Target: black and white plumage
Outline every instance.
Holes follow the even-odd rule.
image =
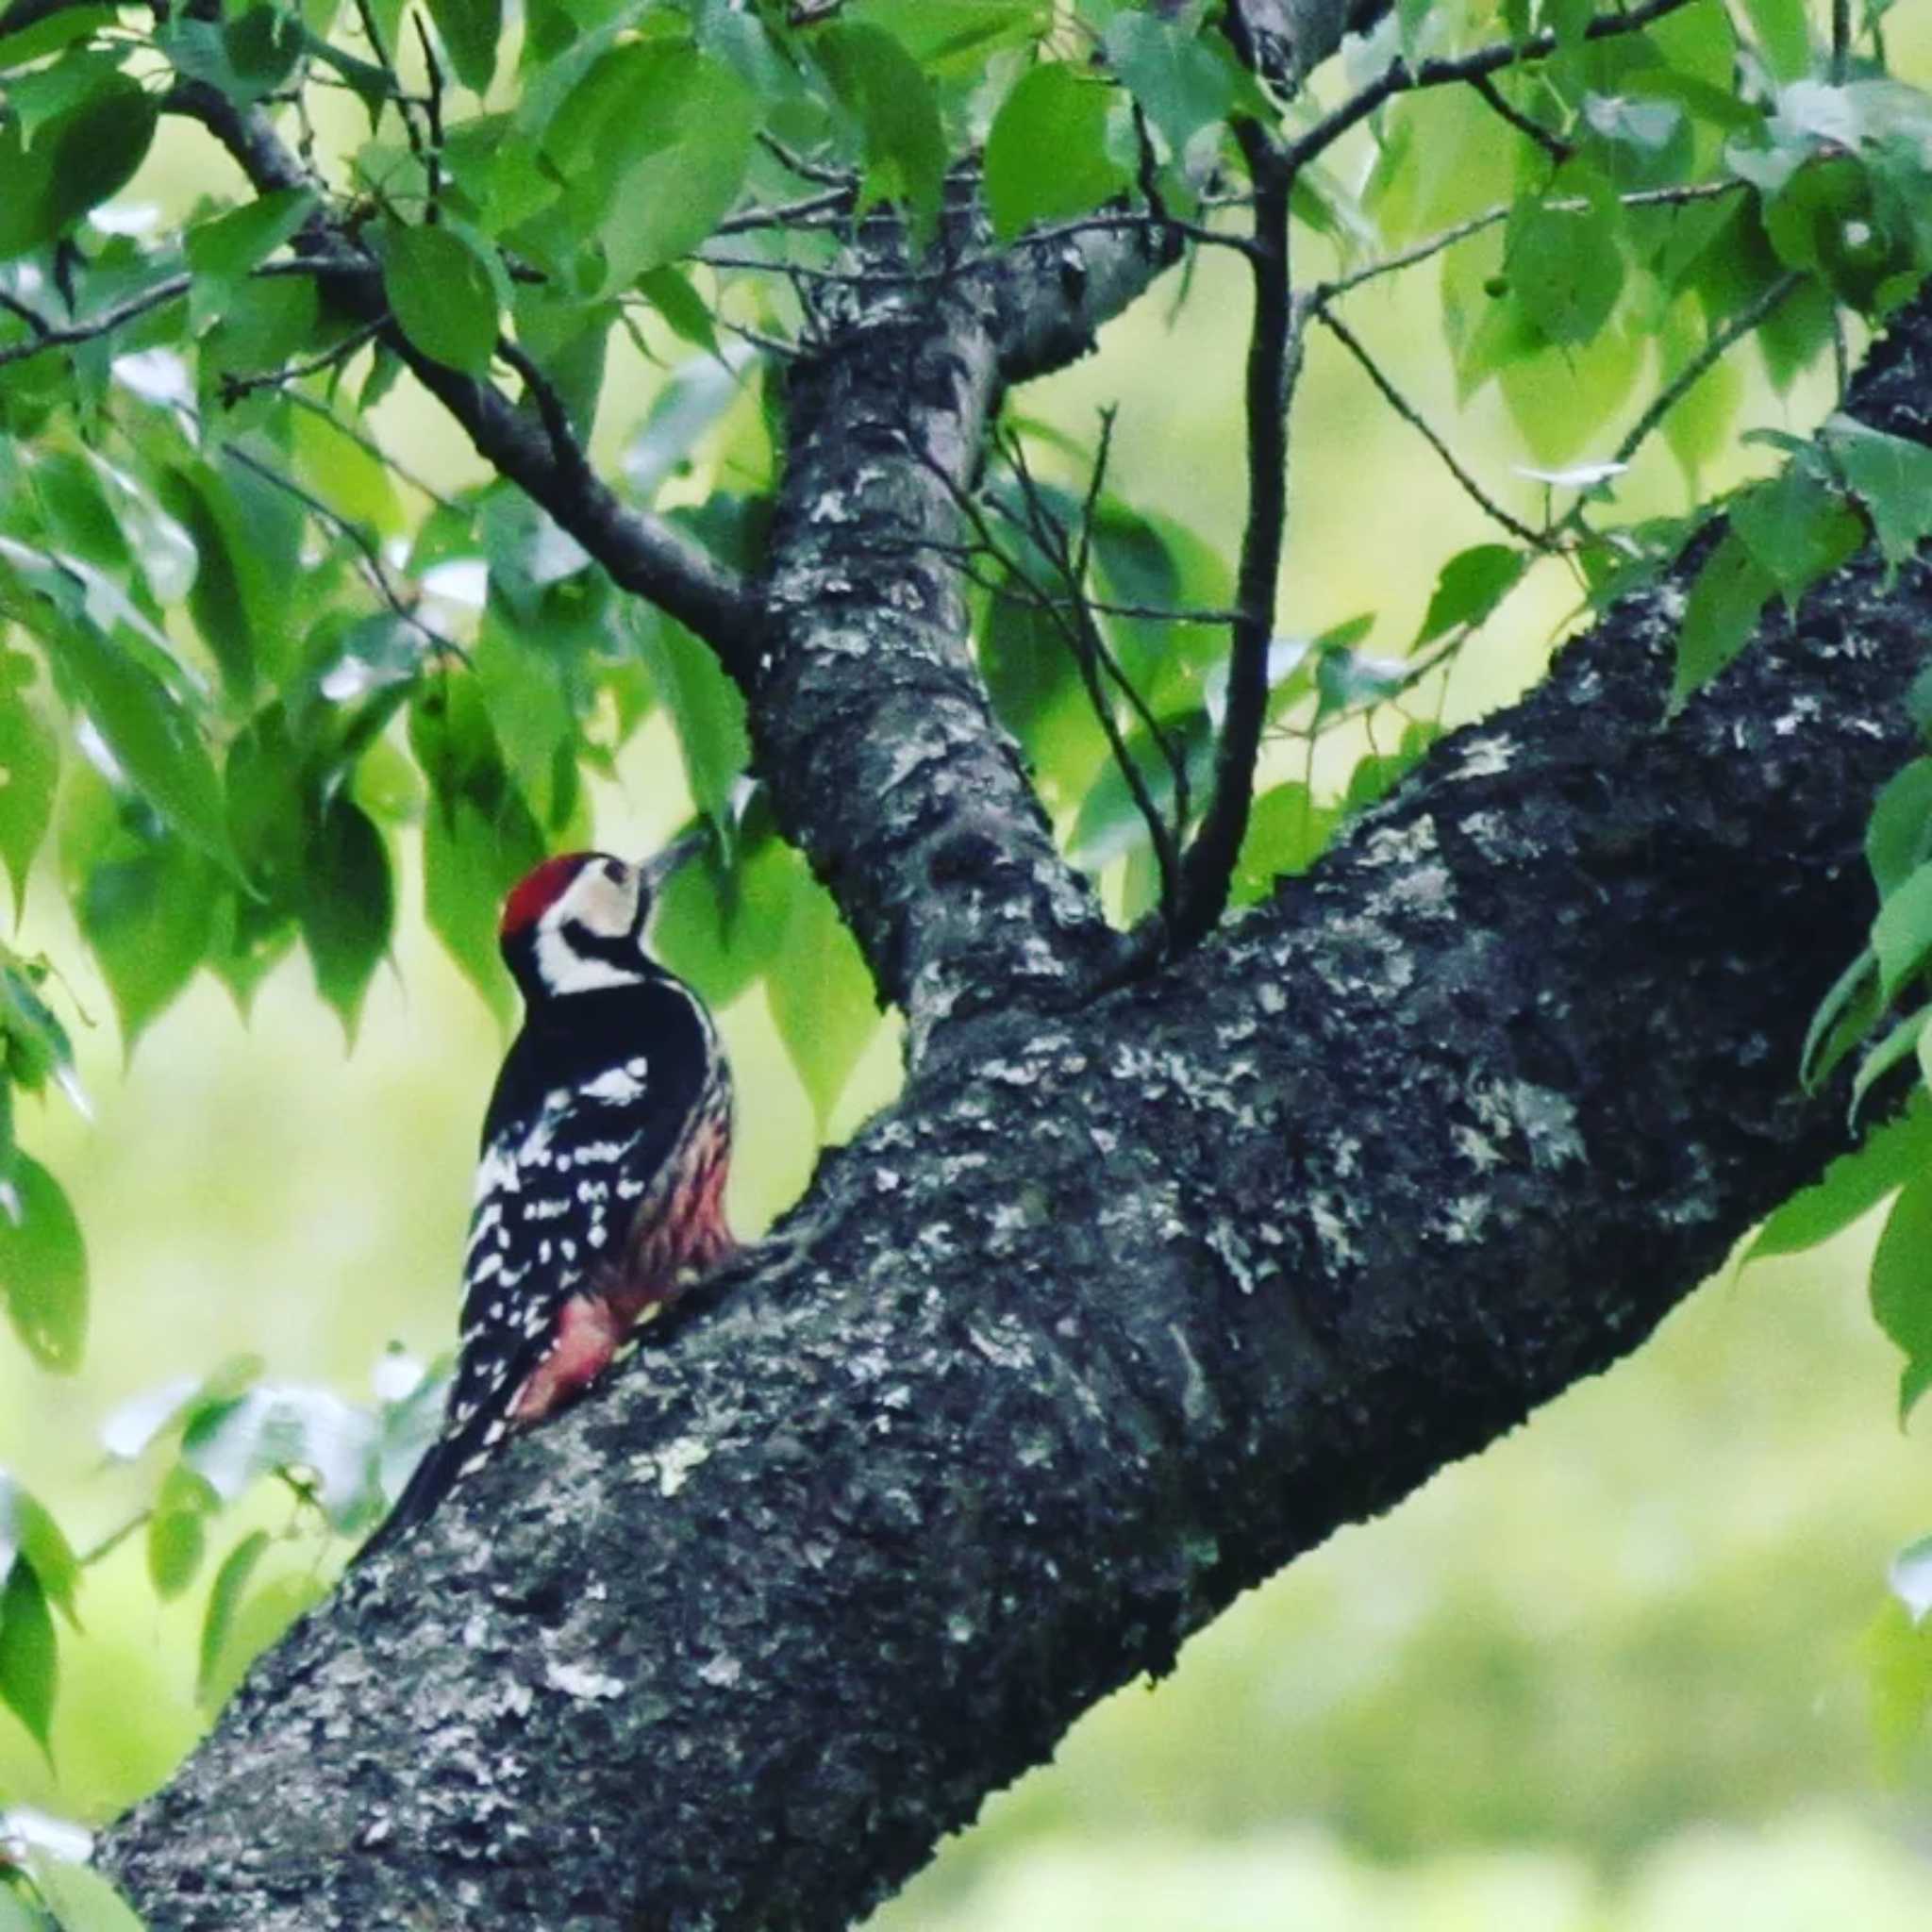
[[[423,1520],[456,1482],[482,1464],[510,1428],[541,1420],[600,1374],[634,1326],[732,1252],[721,1199],[730,1152],[730,1079],[710,1016],[695,991],[649,958],[643,943],[656,886],[683,854],[675,847],[646,868],[599,854],[574,854],[541,865],[508,896],[499,933],[503,953],[525,998],[525,1021],[504,1063],[487,1110],[465,1261],[459,1357],[441,1430],[378,1534],[382,1540]]]

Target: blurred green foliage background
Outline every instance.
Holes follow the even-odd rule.
[[[1882,1932],[1932,1923],[1923,1753],[1878,1764],[1864,1660],[1890,1553],[1932,1524],[1923,1453],[1891,1424],[1896,1360],[1861,1307],[1858,1237],[1826,1251],[1725,1275],[1625,1367],[1571,1394],[1481,1458],[1447,1472],[1389,1519],[1341,1535],[1191,1642],[1170,1681],[1122,1691],[874,1922],[885,1932],[1019,1932],[1083,1924],[1235,1932],[1669,1932],[1718,1924]],[[371,1368],[392,1341],[425,1357],[447,1344],[475,1127],[503,1042],[491,1017],[423,930],[412,879],[393,972],[377,981],[352,1057],[297,958],[275,971],[246,1025],[207,977],[148,1034],[124,1078],[108,1000],[50,891],[32,895],[25,941],[65,963],[92,1024],[76,1040],[93,1122],[51,1099],[21,1134],[70,1188],[89,1240],[94,1308],[84,1370],[60,1382],[0,1348],[0,1456],[82,1541],[109,1533],[140,1500],[139,1483],[103,1464],[98,1424],[127,1395],[249,1350],[275,1374],[366,1396]],[[1316,337],[1294,418],[1296,480],[1283,628],[1307,634],[1370,608],[1391,651],[1411,636],[1441,559],[1490,534],[1472,506],[1326,336]],[[1119,402],[1115,475],[1138,500],[1227,542],[1243,500],[1234,414],[1246,298],[1232,268],[1206,260],[1184,305],[1166,288],[1107,334],[1102,353],[1025,400],[1027,408],[1087,439],[1099,405]],[[192,1695],[202,1591],[158,1607],[134,1540],[90,1574],[83,1636],[66,1644],[51,1762],[0,1712],[0,1799],[98,1822],[161,1780],[205,1723]],[[1593,429],[1650,353],[1642,341],[1611,342],[1459,411],[1441,355],[1433,273],[1365,298],[1352,315],[1397,381],[1507,505],[1534,515],[1542,487],[1510,466],[1598,455]],[[754,991],[723,1015],[742,1093],[733,1215],[756,1233],[803,1189],[818,1147],[814,1117]],[[1576,592],[1552,567],[1534,573],[1455,673],[1448,715],[1473,716],[1533,679]],[[619,850],[648,847],[684,815],[678,756],[659,718],[597,797],[600,838]],[[1774,395],[1748,348],[1725,365],[1743,425],[1808,428],[1829,405],[1823,375]],[[178,208],[228,166],[196,135],[171,132],[125,199]],[[454,430],[407,387],[385,407],[416,466],[453,485],[478,474]],[[1480,166],[1479,111],[1448,93],[1414,103],[1444,169]],[[882,1027],[829,1126],[836,1140],[892,1091],[894,1039]],[[1619,496],[1632,513],[1684,506],[1685,472],[1660,442]],[[601,423],[597,456],[613,458],[660,377],[639,362]],[[289,1502],[264,1492],[225,1535],[288,1520]],[[1894,28],[1897,64],[1932,49],[1923,18]],[[1704,487],[1745,467],[1730,442],[1702,458]],[[729,461],[728,416],[702,460]],[[303,1589],[299,1546],[277,1546]]]

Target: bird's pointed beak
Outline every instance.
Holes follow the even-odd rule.
[[[674,874],[705,848],[712,837],[708,827],[701,824],[681,835],[650,858],[641,862],[638,868],[649,897],[655,899]]]

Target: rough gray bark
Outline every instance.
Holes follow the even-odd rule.
[[[988,818],[977,787],[1017,799],[1005,753],[948,725],[913,762],[925,851],[943,851],[946,814],[994,844],[986,871],[935,869],[937,975],[966,975],[951,896],[1022,924],[891,1109],[824,1162],[801,1208],[601,1397],[521,1442],[407,1545],[373,1564],[266,1659],[177,1779],[108,1835],[104,1857],[156,1927],[836,1927],[886,1893],[1108,1688],[1168,1665],[1188,1632],[1338,1525],[1372,1514],[1638,1343],[1747,1226],[1840,1144],[1841,1105],[1793,1091],[1799,1035],[1872,908],[1858,842],[1871,794],[1911,748],[1898,701],[1932,632],[1932,572],[1909,570],[1889,590],[1867,560],[1842,571],[1668,726],[1661,716],[1681,581],[1626,602],[1520,707],[1451,739],[1321,867],[1163,974],[1069,1011],[1027,956],[1075,959],[1089,928],[1008,884],[1046,865],[1023,801]],[[926,943],[895,832],[893,789],[819,800],[790,774],[823,836],[873,820],[885,887],[870,932]],[[1922,304],[1875,354],[1854,400],[1867,420],[1925,440],[1930,311]],[[800,658],[767,687],[777,708],[873,677],[867,657],[825,649],[796,609]],[[964,706],[944,629],[912,626],[898,647],[944,707]],[[823,757],[770,714],[757,720],[768,758]],[[814,782],[878,785],[864,765]]]

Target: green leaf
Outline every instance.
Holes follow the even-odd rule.
[[[834,25],[813,35],[810,44],[837,99],[858,123],[863,135],[866,169],[860,206],[883,199],[904,201],[918,232],[929,232],[939,209],[947,152],[936,99],[926,75],[891,34],[876,26]]]
[[[157,1496],[146,1531],[146,1561],[149,1576],[158,1596],[167,1602],[183,1594],[198,1573],[207,1546],[207,1521],[220,1501],[211,1487],[201,1477],[178,1462],[167,1472]]]
[[[30,1564],[16,1561],[8,1576],[0,1601],[0,1702],[12,1711],[51,1759],[50,1738],[52,1715],[58,1690],[58,1662],[56,1632],[43,1589]]]
[[[225,685],[239,699],[245,699],[256,684],[257,648],[249,599],[243,588],[248,567],[226,492],[218,476],[204,464],[171,466],[158,479],[158,494],[165,508],[185,530],[195,547],[196,572],[187,598],[192,617],[220,669]]]
[[[1559,170],[1547,192],[1518,204],[1507,225],[1506,262],[1510,286],[1524,315],[1551,343],[1585,343],[1601,334],[1621,294],[1625,275],[1616,204],[1600,178],[1574,165]]]
[[[727,826],[730,792],[750,758],[742,695],[718,664],[715,655],[677,623],[660,614],[641,611],[633,631],[657,695],[674,721],[692,801],[715,825]]]
[[[1694,692],[1721,672],[1750,642],[1764,605],[1776,591],[1777,581],[1764,570],[1736,535],[1728,532],[1705,561],[1689,596],[1678,642],[1669,709],[1674,715]]]
[[[1892,1205],[1874,1254],[1870,1281],[1872,1310],[1880,1328],[1907,1357],[1900,1385],[1900,1418],[1903,1423],[1932,1380],[1932,1172],[1922,1171],[1907,1182]]]
[[[87,40],[101,28],[117,23],[117,12],[110,7],[79,6],[66,8],[10,32],[0,33],[0,73],[21,69],[74,44]]]
[[[677,337],[715,356],[719,346],[709,307],[684,273],[669,264],[643,273],[638,279],[636,287]]]
[[[77,1629],[75,1592],[81,1572],[66,1537],[50,1512],[13,1479],[0,1472],[0,1576],[8,1575],[17,1559],[32,1566],[47,1601]]]
[[[124,1900],[108,1879],[88,1867],[56,1859],[42,1853],[29,1859],[29,1870],[36,1889],[53,1913],[60,1932],[145,1932],[144,1922]]]
[[[1889,1004],[1932,953],[1932,863],[1921,864],[1884,899],[1871,930],[1871,946],[1878,963],[1881,1004]]]
[[[609,294],[691,252],[709,235],[736,200],[752,156],[758,122],[756,98],[728,67],[694,55],[681,70],[679,134],[675,145],[643,157],[625,172],[597,232],[607,264],[600,292]]]
[[[712,846],[674,873],[661,893],[652,927],[653,952],[669,969],[696,985],[715,1007],[726,1005],[780,958],[795,893],[806,875],[795,855],[769,831],[761,839],[740,841],[735,866],[724,867]]]
[[[32,675],[32,660],[15,653],[0,653],[0,856],[12,881],[17,919],[23,910],[29,872],[50,822],[58,761],[58,741],[25,696],[21,674]]]
[[[512,985],[500,958],[496,937],[498,907],[506,891],[543,857],[543,845],[535,824],[520,800],[507,800],[496,813],[488,813],[468,796],[432,801],[424,824],[425,910],[431,928],[503,1024],[508,1025],[516,1009]]]
[[[90,769],[77,779],[62,839],[62,864],[80,927],[94,954],[112,994],[127,1057],[131,1057],[142,1034],[185,987],[205,955],[212,931],[219,874],[204,855],[170,833],[142,800],[116,791]]]
[[[1864,504],[1887,566],[1888,589],[1900,564],[1909,560],[1932,533],[1932,450],[1917,442],[1874,430],[1848,416],[1836,415],[1825,425],[1824,438],[1849,485]]]
[[[829,893],[806,874],[796,882],[781,954],[781,968],[767,977],[767,999],[774,1023],[803,1082],[822,1134],[847,1079],[881,1023],[871,975]]]
[[[1154,126],[1164,136],[1171,157],[1179,161],[1197,134],[1224,121],[1234,102],[1235,70],[1206,44],[1198,23],[1160,18],[1148,11],[1122,11],[1109,24],[1104,40],[1108,57]]]
[[[1799,81],[1808,74],[1811,61],[1810,38],[1805,0],[1743,0],[1743,9],[1751,24],[1753,38],[1774,77],[1780,82]]]
[[[14,1149],[10,1177],[11,1200],[0,1196],[0,1290],[16,1334],[39,1365],[56,1373],[72,1373],[79,1367],[85,1341],[88,1309],[88,1270],[82,1235],[63,1190],[49,1173],[23,1150]]]
[[[1808,1249],[1842,1232],[1914,1175],[1932,1170],[1932,1104],[1920,1094],[1902,1116],[1873,1128],[1856,1150],[1834,1158],[1820,1180],[1791,1196],[1764,1223],[1743,1256],[1744,1263]]]
[[[517,232],[519,241],[566,262],[577,236],[595,239],[604,256],[602,275],[583,278],[582,293],[608,296],[697,247],[734,202],[752,157],[758,105],[734,70],[685,44],[649,40],[624,43],[605,53],[571,90],[542,135],[545,165],[570,184],[561,208]]]
[[[70,110],[56,117],[38,132],[31,148],[35,161],[45,168],[42,208],[45,239],[50,239],[125,186],[145,158],[158,123],[158,100],[123,74],[111,74]]]
[[[459,81],[478,96],[487,92],[493,77],[502,28],[502,0],[428,0],[429,11]]]
[[[49,1932],[49,1920],[37,1903],[29,1903],[27,1898],[0,1872],[0,1932]],[[58,21],[65,16],[56,15]]]
[[[1032,224],[1083,213],[1101,205],[1124,190],[1130,176],[1107,152],[1106,140],[1110,90],[1102,82],[1058,62],[1033,67],[1006,96],[986,140],[985,192],[995,232],[1009,241]]]
[[[1865,837],[1866,858],[1881,898],[1887,897],[1932,854],[1932,758],[1920,758],[1906,765],[1890,778],[1874,804]]]
[[[1864,528],[1841,497],[1795,461],[1774,478],[1741,492],[1729,507],[1730,528],[1760,570],[1774,583],[1789,608],[1794,608],[1806,591],[1863,547]]]
[[[321,994],[339,1015],[353,1045],[364,996],[378,964],[388,952],[393,929],[394,895],[387,843],[370,818],[342,792],[331,798],[308,845],[299,897],[299,919]]]
[[[383,230],[379,245],[387,294],[398,326],[415,348],[437,362],[473,375],[486,375],[499,332],[495,287],[487,266],[469,243],[448,226],[408,226],[390,223]]]
[[[1881,1008],[1876,963],[1869,946],[1861,948],[1821,1001],[1808,1024],[1799,1056],[1799,1080],[1807,1092],[1815,1092],[1875,1023]]]
[[[1051,0],[855,0],[846,8],[846,17],[891,32],[927,73],[974,81],[982,77],[988,58],[996,51],[1041,39],[1054,25]]]
[[[1932,1008],[1923,1008],[1892,1027],[1863,1058],[1854,1080],[1848,1105],[1848,1120],[1855,1125],[1865,1099],[1875,1084],[1919,1051]]]
[[[220,783],[194,721],[158,677],[87,625],[68,623],[50,634],[57,657],[72,677],[87,711],[115,760],[129,781],[187,838],[225,865],[232,865]]]
[[[1333,806],[1318,805],[1306,783],[1293,781],[1274,787],[1255,800],[1235,875],[1235,893],[1240,904],[1252,904],[1269,895],[1279,876],[1304,874],[1325,848],[1341,815]]]
[[[231,1632],[249,1579],[271,1541],[265,1531],[256,1530],[242,1540],[224,1559],[211,1585],[201,1631],[196,1698],[207,1708],[209,1690],[220,1673]]]
[[[225,310],[242,279],[298,231],[317,202],[308,190],[287,189],[270,192],[259,199],[194,225],[186,230],[183,245],[195,280],[190,293],[190,315],[196,329]]]
[[[1442,567],[1414,644],[1415,649],[1458,627],[1477,625],[1486,620],[1527,571],[1529,556],[1507,545],[1490,543],[1469,547],[1450,558]]]

